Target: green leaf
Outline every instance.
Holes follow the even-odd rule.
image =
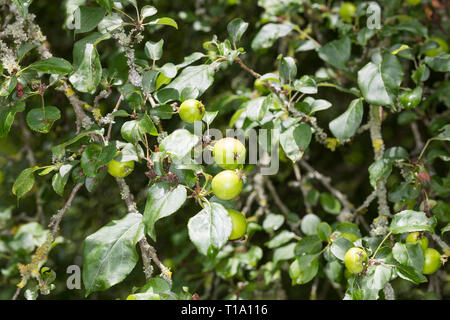
[[[409,155],[406,149],[402,147],[391,147],[384,152],[383,158],[393,161],[408,161],[409,159]]]
[[[207,204],[204,209],[190,219],[188,225],[189,236],[191,240],[200,252],[205,255],[211,255],[216,249],[220,249],[227,241],[231,233],[232,227],[231,219],[226,210],[221,204],[213,202]]]
[[[309,236],[318,234],[317,233],[317,228],[321,221],[321,219],[316,215],[311,213],[306,215],[302,218],[301,225],[301,229],[303,233]]]
[[[199,141],[200,139],[199,137],[192,134],[186,129],[178,129],[173,132],[163,140],[160,144],[159,149],[166,152],[172,156],[179,159],[184,158]]]
[[[28,14],[28,9],[31,4],[33,0],[12,0],[12,1],[15,5],[22,15],[22,16],[26,17]]]
[[[161,105],[151,109],[149,110],[150,115],[156,116],[162,119],[171,119],[174,113],[174,112],[173,108],[169,105],[165,104],[166,105]]]
[[[316,81],[312,77],[307,75],[303,75],[300,79],[294,81],[294,89],[303,93],[308,94],[316,94],[318,90],[317,91],[317,86]],[[331,103],[325,100],[315,100],[318,101],[324,101],[329,104],[326,108],[319,108],[313,111],[311,109],[311,113],[331,107]]]
[[[244,21],[240,18],[236,18],[229,22],[227,26],[227,30],[234,44],[238,43],[247,29],[249,25],[248,23]]]
[[[17,201],[19,201],[23,196],[24,195],[30,191],[34,185],[35,180],[34,175],[34,171],[35,171],[39,168],[27,168],[20,173],[13,186],[12,189],[13,194],[17,196]]]
[[[396,269],[397,273],[401,278],[412,282],[418,285],[421,283],[427,282],[427,278],[419,272],[414,268],[410,266],[407,266],[399,264],[400,265],[396,265]]]
[[[319,267],[318,254],[314,254],[312,255],[305,255],[298,258],[292,262],[289,268],[289,274],[292,280],[292,285],[297,285],[304,284],[312,280],[316,275],[318,271]]]
[[[50,74],[61,74],[63,75],[68,73],[72,71],[72,66],[67,60],[60,58],[52,57],[44,60],[40,60],[28,66],[28,68],[32,69],[33,70]]]
[[[450,54],[448,53],[441,53],[437,55],[432,57],[425,57],[424,61],[432,70],[440,72],[450,72]]]
[[[265,243],[266,246],[271,249],[276,248],[285,244],[296,237],[296,235],[292,232],[285,230],[283,230],[269,241]]]
[[[98,28],[99,32],[103,34],[111,32],[121,27],[123,22],[122,18],[116,13],[111,13],[103,18],[98,25]]]
[[[349,249],[353,247],[353,243],[347,239],[342,237],[340,237],[333,241],[330,249],[333,255],[340,260],[344,261],[345,254],[346,254]]]
[[[16,88],[17,84],[17,78],[14,76],[13,76],[0,84],[0,96],[5,97],[7,96]]]
[[[171,215],[177,211],[182,206],[186,199],[187,195],[185,187],[181,185],[173,188],[169,182],[163,181],[165,182],[159,182],[151,186],[147,194],[147,200],[144,213],[143,222],[145,226],[147,234],[156,242],[155,223],[160,219]]]
[[[76,70],[84,60],[84,55],[86,46],[88,43],[94,45],[94,46],[101,42],[110,38],[112,37],[109,33],[105,34],[101,34],[97,32],[92,32],[87,36],[75,42],[72,52],[73,56],[73,65]]]
[[[247,117],[251,120],[254,121],[261,121],[264,117],[264,116],[269,109],[271,102],[271,98],[267,97],[258,97],[247,102],[245,106],[246,112]]]
[[[220,111],[205,111],[205,113],[202,119],[207,125],[210,125],[214,120],[217,116],[219,112]]]
[[[83,169],[83,171],[88,177],[95,178],[100,167],[105,165],[109,162],[114,158],[117,151],[115,144],[111,144],[103,148],[99,145],[95,144],[89,144],[83,152],[81,158],[81,166]]]
[[[267,215],[263,222],[262,226],[264,230],[269,231],[273,230],[274,231],[278,230],[281,227],[285,220],[284,216],[280,214],[273,214],[271,213]]]
[[[318,49],[318,54],[321,59],[333,66],[339,69],[347,69],[346,64],[350,58],[351,52],[351,42],[348,36],[340,39],[336,40],[330,42]]]
[[[284,151],[289,159],[295,162],[301,159],[306,149],[309,145],[312,137],[311,127],[304,123],[293,125],[290,126],[280,134],[280,142]]]
[[[142,21],[146,19],[145,18],[155,15],[157,13],[157,9],[154,7],[149,5],[145,5],[147,6],[142,7],[140,13],[141,19]]]
[[[358,85],[364,97],[369,104],[385,106],[394,104],[395,95],[397,94],[398,88],[403,78],[404,73],[401,65],[397,57],[391,54],[387,53],[382,56],[382,62],[377,64],[370,62],[358,72]]]
[[[389,266],[381,265],[374,265],[368,267],[365,274],[363,278],[363,283],[368,289],[373,290],[380,290],[384,288],[387,282],[391,279],[393,268]]]
[[[104,8],[95,7],[79,6],[75,12],[75,19],[76,23],[75,28],[75,34],[82,33],[91,31],[96,28],[99,23],[105,15],[106,11]]]
[[[107,11],[112,11],[113,5],[113,0],[96,0],[98,4],[107,9],[109,10]]]
[[[156,61],[160,59],[162,57],[164,40],[162,38],[160,41],[156,42],[147,41],[145,44],[145,53],[147,56],[149,58]]]
[[[72,73],[69,79],[72,84],[78,91],[87,93],[95,91],[97,87],[100,82],[102,73],[102,67],[100,61],[99,55],[94,45],[88,42],[85,47],[83,59],[81,63],[77,69]]]
[[[123,138],[127,141],[132,143],[136,143],[143,140],[146,133],[156,136],[158,135],[157,129],[148,115],[144,115],[140,120],[134,120],[128,121],[123,124],[121,128],[121,134]]]
[[[434,227],[436,223],[435,218],[428,218],[424,212],[415,211],[411,210],[404,210],[394,215],[392,220],[390,226],[391,231],[395,234],[399,234],[408,232],[419,231],[428,231],[434,233]]]
[[[25,103],[21,102],[19,102],[11,106],[6,106],[0,107],[0,138],[7,136],[11,128],[12,124],[14,121],[15,115],[17,112],[21,112],[25,110]]]
[[[199,92],[200,97],[212,84],[214,80],[214,70],[212,66],[208,65],[200,65],[198,66],[190,66],[184,69],[166,88],[171,88],[175,89],[180,93],[187,87],[196,88]]]
[[[340,202],[333,196],[329,193],[325,192],[320,194],[320,203],[323,209],[327,212],[331,214],[337,215],[341,213],[342,206]]]
[[[378,182],[382,181],[386,181],[387,179],[390,175],[392,171],[392,161],[388,159],[381,159],[376,161],[370,166],[368,170],[369,172],[369,178],[371,186],[376,190]]]
[[[58,108],[51,106],[41,108],[35,108],[31,110],[27,113],[26,119],[27,125],[33,130],[42,133],[48,133],[50,130],[53,124],[56,120],[60,119],[61,114]]]
[[[268,48],[272,46],[276,40],[287,35],[289,33],[295,28],[295,25],[289,22],[282,24],[269,23],[263,26],[257,34],[253,40],[251,44],[252,49],[255,51]]]
[[[176,29],[178,29],[178,25],[177,25],[176,21],[171,18],[167,17],[164,17],[157,19],[149,23],[150,24],[154,24],[165,25],[173,27]]]
[[[446,226],[441,229],[441,234],[445,233],[446,232],[450,231],[450,224],[449,222]]]
[[[325,222],[322,222],[317,225],[317,229],[316,229],[318,237],[323,241],[328,242],[331,234],[332,233],[332,229],[330,225],[329,224]]]
[[[73,162],[65,164],[62,165],[57,173],[53,175],[52,182],[52,186],[54,190],[58,195],[62,196],[64,191],[65,186],[67,183],[71,171],[78,163],[78,161],[73,161]]]
[[[342,142],[347,139],[351,138],[355,134],[361,123],[363,115],[363,104],[361,99],[354,99],[350,104],[347,110],[337,118],[333,120],[329,123],[329,127],[334,136]]]
[[[421,244],[403,243],[397,242],[392,250],[393,255],[395,259],[401,264],[407,266],[413,267],[419,272],[423,271],[424,263],[424,253],[420,245]]]
[[[273,257],[273,263],[276,264],[281,261],[288,260],[289,260],[295,257],[295,248],[297,244],[295,243],[290,243],[282,247],[280,247],[274,250]]]
[[[450,141],[450,124],[448,124],[446,125],[440,129],[440,133],[436,136],[432,138],[435,140],[439,140]]]
[[[93,292],[103,291],[124,280],[129,273],[133,270],[139,258],[138,254],[135,247],[137,243],[144,235],[141,221],[143,215],[131,213],[120,220],[115,220],[109,223],[85,239],[83,249],[83,260],[82,277],[86,292],[86,296]]]
[[[155,97],[159,103],[163,104],[167,104],[169,102],[179,100],[179,94],[177,90],[170,88],[162,88],[155,93]]]
[[[294,252],[297,257],[307,254],[312,254],[320,252],[322,248],[322,242],[318,236],[306,236],[301,239],[296,245]]]
[[[280,62],[279,69],[279,73],[282,79],[283,79],[288,83],[290,83],[295,80],[295,78],[297,74],[297,68],[295,62],[295,60],[291,57],[283,57]]]
[[[159,71],[154,70],[150,70],[145,72],[144,73],[142,79],[142,86],[145,92],[149,93],[153,93],[156,88],[156,84],[158,75],[159,75]]]
[[[84,137],[91,135],[94,135],[103,136],[104,132],[104,128],[99,130],[90,130],[82,132],[73,138],[52,148],[52,153],[56,160],[61,160],[65,155],[65,148],[70,145],[77,142],[78,141]]]

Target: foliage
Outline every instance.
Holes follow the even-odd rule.
[[[402,1],[355,1],[354,5],[334,1],[260,0],[168,1],[96,0],[34,1],[0,0],[0,298],[101,299],[264,299],[449,299],[448,271],[450,208],[449,142],[450,132],[448,5],[443,1],[424,1],[415,5]],[[199,155],[210,155],[217,140],[214,131],[237,130],[241,143],[231,165],[196,160]],[[228,212],[245,214],[247,232],[243,238],[230,240],[235,225]],[[80,266],[82,288],[69,288],[67,266]],[[428,238],[430,248],[405,239],[411,231]],[[279,165],[277,171],[265,175],[269,159]],[[181,121],[180,106],[185,102],[187,110]],[[357,263],[350,274],[345,265]],[[251,161],[257,147],[258,159]],[[247,157],[244,164],[235,157]]]

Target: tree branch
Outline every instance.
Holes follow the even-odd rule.
[[[52,227],[52,232],[51,232],[53,239],[54,239],[59,229],[59,225],[65,213],[70,207],[74,198],[79,190],[83,185],[83,183],[80,183],[76,184],[72,190],[72,191],[63,208],[58,211],[58,213],[53,216],[52,217],[49,224],[49,227]]]
[[[385,148],[384,142],[382,137],[380,120],[377,115],[379,111],[378,107],[372,106],[370,110],[370,118],[369,122],[370,128],[370,135],[374,152],[374,159],[375,161],[379,160],[383,157]],[[390,211],[387,200],[387,192],[384,181],[378,181],[376,188],[376,191],[378,199],[378,212],[379,216],[391,216]]]

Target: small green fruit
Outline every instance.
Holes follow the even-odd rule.
[[[431,57],[435,56],[441,52],[448,52],[449,48],[447,43],[446,40],[443,39],[439,37],[431,37],[425,42],[427,43],[431,41],[433,41],[437,43],[439,47],[425,51],[424,54]]]
[[[235,210],[229,209],[228,210],[228,214],[231,219],[232,223],[232,231],[229,237],[229,240],[234,240],[242,238],[246,233],[247,231],[247,222],[245,217],[242,213]]]
[[[421,0],[406,0],[407,3],[411,5],[415,6],[421,3]]]
[[[346,252],[344,259],[345,265],[348,270],[352,273],[354,274],[361,273],[365,268],[367,264],[367,255],[363,249],[357,247],[353,247]]]
[[[107,164],[108,173],[114,177],[122,178],[127,176],[133,172],[134,168],[134,162],[132,161],[121,162],[114,159]]]
[[[406,243],[412,243],[414,244],[419,243],[423,250],[425,251],[428,247],[428,239],[426,236],[419,232],[410,232],[406,238]]]
[[[203,116],[205,112],[205,108],[203,104],[199,101],[195,99],[189,99],[184,101],[181,105],[179,110],[179,114],[182,120],[186,122],[191,123],[202,120]]]
[[[339,13],[341,18],[346,22],[351,23],[353,17],[356,11],[356,8],[354,4],[350,2],[344,2],[340,7]]]
[[[441,265],[441,254],[436,250],[432,248],[427,248],[424,252],[424,258],[425,256],[424,262],[424,266],[422,272],[424,274],[432,274],[436,272],[439,268]]]
[[[211,183],[213,193],[219,198],[223,200],[229,200],[239,195],[242,190],[243,186],[242,181],[239,176],[235,171],[229,170],[225,170],[216,175],[213,179]]]
[[[236,169],[241,164],[245,163],[246,150],[245,146],[238,140],[234,138],[224,138],[214,143],[213,154],[216,163],[221,167],[225,169]]]
[[[270,93],[270,89],[264,85],[263,81],[258,78],[254,81],[254,87],[261,95],[265,95],[269,93]]]

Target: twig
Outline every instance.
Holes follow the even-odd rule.
[[[413,134],[415,141],[415,147],[413,151],[412,150],[412,155],[418,155],[424,146],[424,143],[420,134],[417,123],[416,122],[412,122],[410,125],[411,130]]]
[[[24,149],[26,152],[29,163],[32,168],[36,165],[36,161],[34,153],[31,147],[31,136],[30,132],[26,126],[22,115],[20,118],[20,127],[22,132],[24,143]],[[35,193],[36,199],[36,206],[37,208],[36,219],[39,220],[43,225],[44,221],[44,214],[42,200],[38,189]]]
[[[124,97],[122,94],[119,97],[119,98],[112,113],[113,113],[119,109],[120,104]],[[111,135],[112,125],[113,124],[112,121],[109,125],[107,134],[106,139],[106,141],[109,141]]]
[[[370,110],[370,117],[369,121],[370,127],[370,134],[373,148],[374,152],[374,160],[376,161],[382,158],[385,149],[384,142],[382,136],[381,130],[381,126],[378,118],[377,120],[377,115],[379,110],[377,106],[372,106]],[[387,200],[387,192],[386,187],[384,181],[378,181],[376,187],[376,191],[378,199],[378,212],[380,216],[391,216],[390,211]]]
[[[282,201],[279,196],[271,180],[266,178],[265,181],[266,184],[272,196],[275,203],[285,216],[287,218],[290,212],[290,211],[287,207]]]
[[[432,239],[443,249],[445,254],[449,256],[450,254],[450,249],[449,245],[447,245],[445,241],[440,238],[437,234],[431,234]]]
[[[326,189],[342,203],[343,207],[343,212],[337,217],[341,221],[347,220],[347,218],[353,218],[353,210],[354,206],[350,203],[345,195],[331,185],[331,178],[327,177],[316,170],[304,160],[299,160],[299,164],[309,172],[310,176],[320,181]]]
[[[73,90],[70,86],[66,81],[62,81],[62,86],[56,89],[64,92],[67,98],[73,107],[76,115],[77,134],[81,131],[81,127],[82,128],[88,129],[93,123],[90,117],[84,112],[83,107],[86,103],[77,97]]]
[[[11,300],[16,300],[18,297],[22,289],[21,287],[18,287],[15,292]]]
[[[302,193],[305,207],[307,213],[311,213],[313,212],[311,204],[307,201],[307,191],[305,187],[305,182],[301,175],[300,169],[297,164],[298,163],[293,163],[293,168],[296,179],[298,183],[298,187],[299,187]]]
[[[51,232],[53,239],[54,239],[59,229],[59,225],[65,213],[70,207],[74,198],[79,190],[83,185],[83,183],[80,183],[76,184],[72,190],[72,191],[63,208],[58,211],[58,213],[53,216],[50,221],[49,226],[50,227],[52,227],[52,232]]]

